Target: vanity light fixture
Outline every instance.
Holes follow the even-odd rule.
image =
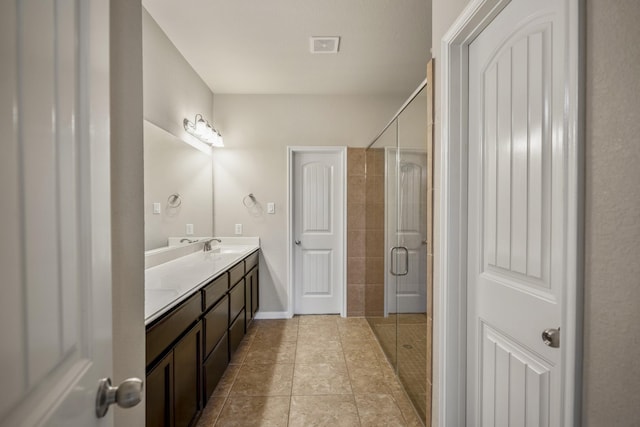
[[[186,118],[183,121],[184,130],[201,141],[206,143],[214,147],[224,147],[222,135],[206,121],[201,114],[196,114],[195,118],[193,122]]]

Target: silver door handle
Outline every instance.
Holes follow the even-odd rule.
[[[300,245],[301,243],[301,241],[300,240],[296,240],[293,242],[297,245]]]
[[[549,328],[544,330],[541,335],[544,344],[550,347],[555,348],[560,347],[560,328],[558,327],[557,329],[553,328]]]
[[[110,405],[115,403],[122,408],[129,408],[137,405],[142,400],[143,381],[138,378],[130,378],[123,381],[120,385],[115,387],[111,385],[111,378],[104,378],[99,381],[99,385],[96,397],[96,406],[95,411],[97,418],[101,418],[105,416],[108,410]]]
[[[404,276],[408,274],[409,268],[409,252],[407,247],[403,246],[398,246],[396,247],[392,247],[390,253],[391,258],[390,267],[390,273],[394,276]],[[394,261],[396,258],[398,249],[405,252],[405,267],[403,272],[396,272],[394,267],[395,263]]]

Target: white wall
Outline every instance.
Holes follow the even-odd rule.
[[[286,202],[287,194],[286,147],[309,145],[352,146],[363,147],[369,144],[407,98],[403,96],[317,96],[273,95],[216,95],[214,104],[215,122],[223,134],[226,148],[214,149],[214,231],[217,236],[229,236],[234,234],[234,224],[243,223],[245,236],[260,236],[263,256],[260,261],[260,309],[264,312],[281,312],[287,310],[288,295],[286,253]],[[266,212],[266,202],[275,202],[276,215],[259,214],[254,217],[242,203],[242,198],[252,192]]]
[[[142,17],[143,39],[143,70],[144,118],[154,124],[180,138],[189,138],[183,127],[183,119],[188,118],[193,121],[196,114],[201,113],[210,123],[212,119],[213,93],[173,44],[147,11],[143,8]]]
[[[116,384],[129,377],[145,378],[144,273],[143,198],[143,149],[142,50],[141,5],[139,1],[123,0],[112,0],[110,4],[110,67],[111,139],[111,220],[112,242],[113,361],[114,367],[112,380]],[[145,418],[145,401],[128,410],[113,406],[116,426],[143,426]]]
[[[612,0],[608,1],[586,0],[586,106],[585,171],[586,175],[585,280],[583,399],[583,424],[587,426],[616,425],[640,425],[640,412],[637,407],[640,400],[640,364],[637,359],[640,352],[640,265],[638,261],[640,250],[640,166],[640,85],[637,71],[640,67],[640,27],[636,24],[640,11],[640,2],[633,0]],[[440,199],[439,191],[441,111],[440,78],[441,38],[467,4],[468,0],[433,0],[433,55],[436,60],[435,134],[435,219],[437,225]],[[434,368],[438,362],[439,293],[442,286],[437,268],[434,272]],[[434,369],[433,425],[438,426],[438,370]],[[439,231],[435,228],[435,256],[439,257]]]

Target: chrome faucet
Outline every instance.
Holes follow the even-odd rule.
[[[184,238],[180,240],[180,243],[182,243],[186,242],[190,244],[193,243],[197,242],[199,240],[193,240],[186,238]]]
[[[212,250],[211,243],[213,241],[217,241],[218,243],[222,243],[221,239],[215,238],[211,238],[211,239],[204,241],[203,251],[205,252],[210,251]]]

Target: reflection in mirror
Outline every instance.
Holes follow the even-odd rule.
[[[198,149],[155,125],[145,120],[144,125],[144,204],[145,226],[145,251],[168,246],[170,237],[198,238],[193,236],[212,236],[212,212],[212,164],[210,151]],[[193,229],[186,233],[189,223]]]

